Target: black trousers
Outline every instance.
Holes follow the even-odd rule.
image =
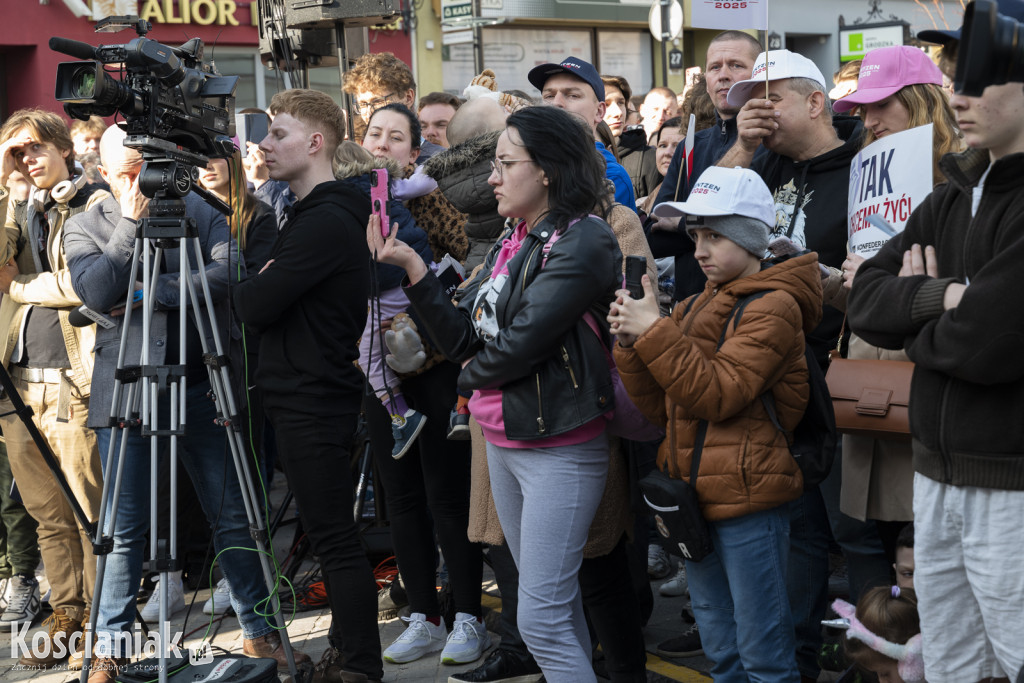
[[[419,375],[402,381],[401,389],[409,406],[427,416],[427,422],[416,441],[403,458],[396,460],[391,457],[393,442],[390,417],[378,398],[367,395],[364,406],[373,454],[384,491],[394,550],[412,611],[435,617],[440,615],[435,576],[436,560],[435,533],[446,563],[456,611],[480,616],[482,569],[482,547],[468,540],[471,447],[468,441],[449,441],[447,437],[449,416],[456,400],[456,382],[460,369],[454,363],[444,362]]]
[[[377,591],[371,568],[360,542],[357,527],[353,517],[353,484],[350,466],[350,453],[358,415],[317,415],[310,412],[300,412],[289,407],[267,406],[267,414],[275,429],[280,461],[299,510],[300,518],[313,550],[319,558],[327,589],[332,615],[331,642],[341,653],[344,670],[366,674],[370,679],[382,679],[383,673],[377,618]]]

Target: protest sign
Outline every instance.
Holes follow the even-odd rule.
[[[691,26],[701,28],[734,29],[754,29],[767,30],[767,6],[768,0],[747,0],[733,1],[711,0],[691,0]]]
[[[867,258],[873,256],[891,237],[902,231],[911,213],[933,189],[932,161],[933,147],[933,124],[928,124],[884,137],[863,149],[851,160],[848,207],[849,251]]]

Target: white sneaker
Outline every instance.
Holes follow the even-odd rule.
[[[211,615],[215,614],[218,615],[224,614],[232,610],[230,589],[227,578],[225,577],[220,580],[211,596],[205,603],[202,610],[204,614]]]
[[[8,603],[0,617],[0,627],[16,629],[23,623],[31,624],[40,610],[40,594],[38,582],[34,576],[25,574],[14,574],[7,583]]]
[[[9,602],[11,587],[10,578],[0,579],[0,615],[6,609]]]
[[[427,654],[444,649],[447,635],[447,630],[443,622],[436,626],[427,620],[423,613],[412,613],[410,617],[402,617],[402,620],[409,624],[407,628],[383,653],[383,657],[386,661],[398,664],[410,662],[418,659]]]
[[[452,631],[441,654],[441,663],[446,664],[465,664],[475,661],[490,647],[491,641],[485,626],[476,616],[459,612],[456,616]]]
[[[680,564],[677,573],[669,580],[659,586],[659,592],[662,596],[671,597],[676,597],[684,595],[688,592],[688,587],[684,565]]]
[[[174,572],[166,575],[168,582],[168,595],[167,616],[170,617],[186,608],[181,572]],[[142,619],[149,623],[155,623],[159,620],[160,584],[162,577],[156,579],[154,590],[141,611]]]

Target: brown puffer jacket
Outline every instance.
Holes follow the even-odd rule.
[[[696,487],[704,517],[710,521],[728,519],[772,508],[797,498],[802,493],[802,477],[783,436],[771,423],[758,396],[769,389],[773,392],[778,418],[785,429],[792,430],[802,417],[808,398],[808,377],[804,352],[804,334],[814,329],[821,317],[821,285],[816,253],[809,253],[766,268],[754,275],[716,287],[709,283],[682,318],[686,303],[680,303],[671,317],[662,318],[639,338],[632,348],[615,347],[615,358],[624,384],[639,408],[655,422],[666,426],[667,436],[659,451],[658,465],[674,477],[688,480],[697,426],[701,418],[709,421]],[[731,325],[721,349],[716,352],[719,336],[737,299],[764,290],[773,290],[746,305],[738,329]]]

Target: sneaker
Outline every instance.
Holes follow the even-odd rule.
[[[445,648],[447,631],[443,623],[436,626],[427,620],[423,613],[412,613],[411,617],[402,617],[402,620],[409,624],[407,628],[383,653],[384,660],[397,664],[407,663],[418,659],[427,654],[440,651]]]
[[[404,416],[393,416],[392,427],[394,442],[392,457],[397,460],[405,455],[425,425],[427,417],[416,410],[409,409]]]
[[[648,549],[648,559],[647,572],[650,579],[661,579],[667,577],[672,571],[673,566],[666,552],[662,546],[658,544],[649,544]]]
[[[690,657],[702,655],[703,651],[698,627],[696,623],[692,623],[686,631],[681,635],[658,644],[655,652],[660,656],[674,658]]]
[[[453,410],[450,415],[449,426],[449,430],[447,436],[447,440],[470,440],[471,436],[469,424],[470,413],[461,413],[457,410]]]
[[[46,632],[45,643],[42,647],[38,646],[34,637],[32,649],[19,659],[19,665],[26,667],[47,669],[66,659],[70,654],[69,649],[72,644],[72,636],[77,633],[79,641],[82,634],[82,624],[68,616],[63,608],[57,607],[50,616],[43,621],[42,625]]]
[[[485,626],[480,619],[470,614],[458,612],[455,617],[454,625],[441,654],[441,664],[465,664],[477,660],[491,646],[490,638]]]
[[[535,683],[541,679],[541,670],[531,656],[524,657],[500,647],[491,652],[482,665],[472,670],[456,673],[449,676],[448,683],[491,683],[499,681],[503,683]]]
[[[228,581],[225,576],[218,583],[210,598],[205,603],[202,610],[204,614],[211,615],[220,615],[225,614],[232,610],[230,599],[231,595]]]
[[[659,587],[659,592],[662,596],[671,597],[676,597],[685,595],[688,591],[688,587],[684,565],[680,563],[678,570],[674,576]]]
[[[11,581],[9,577],[0,579],[0,615],[7,607],[9,600],[11,587]]]
[[[17,628],[23,623],[31,623],[39,612],[41,605],[38,581],[31,575],[16,574],[10,578],[8,590],[8,604],[0,618],[0,626],[13,629]]]
[[[157,585],[141,611],[142,619],[148,623],[155,623],[159,618],[159,610],[160,596],[159,583],[165,575],[169,581],[168,588],[168,599],[167,612],[168,618],[185,609],[184,589],[180,573],[176,572],[160,576],[155,581]]]

